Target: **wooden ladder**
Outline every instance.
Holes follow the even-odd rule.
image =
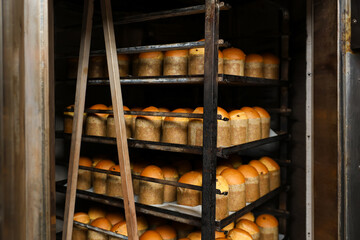
[[[120,170],[126,221],[127,225],[128,239],[133,240],[138,240],[136,215],[131,173],[127,141],[121,89],[115,38],[112,13],[110,0],[100,0],[107,61],[110,82],[111,94],[115,124],[118,154]],[[94,6],[94,0],[85,0],[81,36],[79,59],[77,77],[74,114],[73,129],[71,141],[70,158],[69,163],[64,220],[63,233],[62,240],[72,240],[73,219],[75,204],[79,163],[80,151],[82,136],[82,129],[86,90],[92,27],[92,22]]]

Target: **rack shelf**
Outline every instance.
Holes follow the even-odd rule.
[[[166,143],[158,142],[144,141],[132,139],[128,139],[128,146],[134,148],[148,149],[172,152],[176,152],[194,154],[202,154],[202,146],[196,146],[177,144]],[[217,153],[216,153],[218,157],[226,158],[230,155],[236,153],[252,148],[255,148],[266,144],[288,139],[289,136],[290,135],[284,132],[280,132],[277,136],[275,136],[255,141],[233,146],[222,148],[217,148]],[[96,143],[116,145],[116,139],[107,137],[87,136],[83,136],[82,139],[83,142]],[[56,131],[56,137],[59,138],[71,139],[71,134],[66,134],[61,131]]]
[[[168,76],[146,77],[137,77],[129,76],[120,78],[120,83],[123,85],[150,85],[179,84],[184,84],[188,85],[203,84],[204,80],[203,75],[182,75],[180,76]],[[288,81],[284,80],[275,80],[262,78],[258,78],[242,76],[238,76],[223,74],[218,74],[218,85],[241,86],[252,86],[267,87],[265,86],[273,87],[288,86]],[[109,79],[88,79],[88,85],[90,86],[109,85]],[[76,79],[72,79],[70,80],[58,80],[56,84],[71,84],[75,85]]]
[[[135,204],[137,212],[138,212],[168,219],[180,222],[199,227],[201,227],[201,217],[178,211],[174,209],[161,207],[152,205],[147,205],[136,202]],[[215,225],[217,230],[219,231],[230,223],[236,220],[236,219],[258,207],[279,195],[279,193],[288,189],[288,186],[282,186],[270,192],[264,196],[260,198],[254,202],[247,205],[247,206],[236,212],[231,212],[229,216],[225,218],[220,221],[215,221]],[[94,193],[90,191],[82,190],[77,190],[77,197],[79,198],[117,207],[124,207],[123,199]],[[56,182],[56,191],[62,193],[66,193],[66,180]]]
[[[155,20],[169,18],[184,16],[199,14],[205,13],[205,5],[199,5],[181,8],[175,9],[156,12],[147,13],[134,15],[118,18],[113,22],[114,26],[132,23],[136,23]],[[57,28],[57,32],[69,30],[76,28],[81,28],[81,25],[74,25],[70,26],[61,28]],[[220,10],[228,10],[232,8],[228,3],[220,2],[219,3]],[[103,27],[100,23],[93,26],[94,29]]]

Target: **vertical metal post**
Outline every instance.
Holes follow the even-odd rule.
[[[75,204],[79,162],[81,142],[83,122],[83,117],[85,102],[88,68],[90,49],[92,26],[92,21],[94,6],[94,0],[85,0],[83,17],[81,38],[79,58],[79,63],[78,67],[76,88],[75,103],[73,126],[73,129],[71,141],[70,156],[68,174],[67,190],[66,195],[65,209],[63,231],[62,240],[71,240],[72,236],[73,223],[73,219]]]
[[[281,15],[281,49],[280,47],[281,55],[281,69],[280,80],[288,80],[289,66],[289,13],[287,9],[283,8],[280,9]],[[285,87],[281,87],[280,98],[281,109],[288,109],[288,86]],[[287,140],[281,141],[280,154],[280,159],[283,161],[288,160],[288,144]],[[280,127],[281,131],[285,132],[289,132],[288,123],[288,116],[284,114],[280,114]],[[279,208],[283,210],[287,210],[287,192],[281,192],[279,200]],[[280,219],[281,232],[286,235],[288,234],[287,229],[288,226],[286,218]],[[287,184],[288,178],[288,172],[286,167],[282,169],[282,180],[283,184]]]
[[[120,78],[117,55],[112,13],[110,0],[101,0],[101,7],[103,23],[107,62],[110,82],[111,94],[113,107],[118,154],[121,176],[122,188],[124,196],[123,198],[124,202],[125,214],[127,225],[128,236],[130,240],[138,240],[137,227],[137,223],[133,190],[131,172],[128,149],[126,131],[122,97],[120,82]]]
[[[205,25],[205,61],[204,84],[204,110],[203,133],[203,181],[202,204],[202,240],[215,240],[215,215],[216,193],[216,159],[217,131],[217,121],[216,117],[217,113],[217,107],[218,87],[217,83],[218,67],[218,49],[219,27],[219,9],[217,0],[206,0]]]
[[[313,16],[313,0],[307,0],[307,15],[306,19],[307,29],[306,52],[306,240],[314,240],[314,194],[313,190],[314,182],[314,174],[313,170],[314,166],[314,153],[313,132],[314,134],[313,125],[313,109],[314,105],[313,100],[313,86],[314,82],[313,77],[313,33],[314,29]]]

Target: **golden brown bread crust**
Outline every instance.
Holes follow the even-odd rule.
[[[249,165],[242,165],[236,170],[240,171],[245,178],[245,179],[248,178],[258,177],[259,175],[259,174],[255,168]]]
[[[92,226],[100,228],[105,230],[110,231],[112,226],[111,225],[111,224],[108,219],[105,218],[105,217],[102,217],[98,218],[91,222],[91,224]]]
[[[244,60],[248,63],[249,62],[263,63],[264,60],[262,56],[258,54],[250,54],[246,56],[246,60]]]
[[[149,165],[142,171],[140,175],[146,177],[154,178],[159,179],[164,179],[164,176],[162,171],[161,168],[158,167],[154,165]]]
[[[242,219],[236,224],[236,228],[242,229],[243,230],[247,232],[251,235],[253,236],[255,234],[259,234],[260,231],[258,226],[252,221],[246,219]]]
[[[153,230],[149,230],[147,231],[143,234],[141,236],[139,239],[140,240],[163,240],[160,234],[157,232]]]
[[[163,225],[155,228],[155,232],[156,231],[160,234],[163,239],[164,240],[176,240],[177,238],[177,234],[175,228],[169,225]]]
[[[264,64],[278,64],[276,65],[280,64],[280,60],[279,59],[276,55],[269,53],[264,53],[266,54],[262,54]]]
[[[125,220],[125,218],[124,214],[123,214],[119,212],[110,212],[106,214],[105,218],[109,220],[112,226],[113,226],[118,223]]]
[[[139,55],[139,59],[148,59],[146,58],[155,59],[163,59],[163,53],[161,52],[143,52],[145,53],[140,53]]]
[[[74,219],[73,217],[74,221],[75,221],[86,224],[89,224],[90,222],[90,218],[88,214],[83,212],[78,212],[74,214]]]
[[[236,240],[253,240],[252,236],[247,232],[241,229],[235,228],[229,232],[227,237],[229,238],[227,239]]]
[[[223,176],[226,180],[229,185],[237,185],[245,183],[245,178],[240,171],[231,168],[227,168],[221,172],[221,176]]]
[[[106,213],[102,208],[98,207],[90,207],[88,213],[90,220],[92,221],[96,219],[101,217],[105,217]]]
[[[196,206],[200,204],[200,202],[201,192],[195,190],[178,187],[177,190],[177,203],[181,205],[192,206]],[[202,184],[202,174],[196,171],[190,171],[182,176],[179,180],[180,183],[190,184],[192,185],[201,186]]]
[[[244,53],[241,49],[235,48],[227,48],[222,51],[224,59],[239,60],[245,60],[246,55]]]
[[[255,218],[253,213],[251,212],[249,212],[245,214],[237,219],[236,222],[238,222],[243,219],[245,219],[249,220],[253,222],[255,222]]]

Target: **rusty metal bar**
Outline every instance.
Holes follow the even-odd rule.
[[[202,228],[201,230],[202,240],[215,240],[215,228],[216,186],[217,136],[217,121],[216,117],[217,113],[218,87],[217,81],[218,73],[218,49],[219,27],[219,8],[217,0],[206,0],[205,25],[205,46],[204,97],[203,146],[203,183],[202,206],[205,211],[202,211]]]

